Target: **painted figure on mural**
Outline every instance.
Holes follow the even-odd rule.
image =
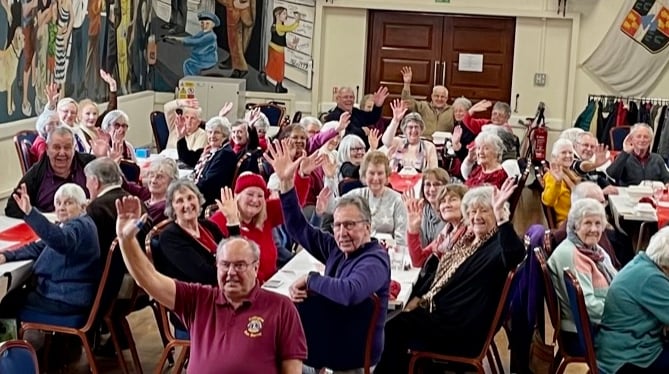
[[[23,54],[24,58],[23,73],[22,106],[21,104],[22,112],[26,117],[32,115],[32,106],[28,98],[28,92],[30,87],[34,86],[35,65],[36,63],[35,57],[36,43],[36,31],[35,26],[38,4],[38,0],[22,0],[22,17],[21,21],[22,31],[24,35],[24,45]]]
[[[271,27],[271,37],[268,48],[268,56],[265,71],[260,73],[260,79],[264,84],[268,85],[267,77],[271,78],[275,83],[275,92],[280,93],[284,93],[288,91],[282,84],[284,79],[285,67],[285,48],[289,46],[294,49],[300,40],[295,36],[289,43],[287,40],[287,33],[295,31],[299,26],[301,15],[299,12],[295,12],[295,21],[290,24],[286,24],[288,16],[288,10],[284,7],[276,7],[273,11],[273,23]]]
[[[103,69],[116,77],[118,76],[117,57],[117,35],[116,31],[120,16],[120,8],[118,4],[118,0],[107,0],[107,15],[104,35],[107,37],[103,44],[104,46],[104,50],[102,56]]]
[[[134,0],[135,5],[133,31],[133,37],[130,42],[131,70],[131,81],[136,84],[139,90],[144,90],[149,88],[147,84],[148,64],[145,51],[147,50],[149,36],[151,32],[151,24],[150,20],[151,10],[151,3],[147,0]]]
[[[244,55],[249,45],[255,23],[256,13],[256,4],[255,0],[217,0],[219,4],[225,6],[226,10],[226,22],[228,43],[231,63],[233,71],[230,78],[242,78],[248,74],[248,67],[246,59]]]
[[[45,93],[46,84],[53,79],[55,60],[55,39],[57,31],[57,0],[40,0],[39,3],[36,21],[36,46],[34,78],[35,95],[34,100],[34,113],[40,113],[47,101]]]
[[[72,6],[72,0],[59,0],[58,13],[58,20],[57,24],[58,28],[56,38],[56,63],[54,77],[54,83],[58,84],[61,89],[61,97],[64,93],[62,86],[65,81],[67,69],[69,48],[70,40],[73,27]]]
[[[129,80],[129,67],[128,44],[130,36],[129,33],[129,29],[132,22],[132,10],[130,0],[118,0],[120,8],[120,19],[116,31],[118,67],[118,83],[122,94],[130,93]]]
[[[86,35],[88,30],[83,27],[86,16],[88,4],[88,0],[70,0],[72,4],[72,30],[67,54],[68,58],[65,86],[65,96],[73,97],[79,99],[85,97],[85,83],[84,79],[85,69],[85,56],[87,48],[87,44]]]
[[[13,95],[13,86],[17,77],[15,73],[19,66],[19,56],[24,47],[24,35],[20,26],[12,29],[13,33],[8,34],[8,47],[0,52],[0,92],[6,92],[7,96],[7,112],[9,115],[13,114],[15,107]]]
[[[187,0],[171,0],[171,8],[170,17],[168,22],[162,26],[162,29],[168,30],[168,33],[172,35],[177,35],[185,33],[185,28],[187,20]]]
[[[213,12],[202,12],[197,15],[201,26],[201,31],[194,35],[186,37],[168,36],[164,37],[166,41],[175,41],[192,48],[191,56],[183,62],[183,70],[184,76],[195,75],[199,75],[202,70],[209,69],[215,66],[218,61],[218,53],[217,38],[212,29],[220,25],[220,20]]]
[[[88,42],[86,54],[85,70],[86,96],[96,101],[104,99],[105,93],[99,75],[101,57],[100,52],[100,43],[99,39],[102,29],[102,20],[103,0],[88,0]]]

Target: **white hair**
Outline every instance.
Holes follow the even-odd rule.
[[[467,213],[468,209],[472,206],[484,206],[492,208],[492,199],[495,187],[486,185],[473,188],[467,191],[462,198],[461,203],[461,212],[463,217],[467,217]],[[505,201],[504,206],[506,213],[510,213],[510,204]]]
[[[323,126],[320,120],[319,121],[316,117],[306,116],[308,117],[304,117],[300,120],[299,124],[306,128],[308,125],[312,124],[316,125],[319,129],[323,128]],[[333,127],[336,128],[336,127],[337,126]]]
[[[149,169],[149,173],[164,173],[170,178],[170,182],[179,179],[179,173],[178,166],[175,160],[167,157],[160,156],[151,162]]]
[[[74,201],[78,205],[85,206],[87,202],[87,198],[85,193],[82,187],[74,183],[65,183],[59,187],[54,195],[54,205],[57,200],[70,200]]]
[[[504,149],[504,144],[501,138],[495,132],[491,131],[486,131],[478,134],[475,139],[475,146],[487,145],[492,146],[497,156],[498,162],[501,162],[502,160]]]
[[[54,122],[57,124],[53,128],[57,127],[60,122],[57,112],[44,111],[38,117],[36,121],[36,130],[40,136],[46,139],[48,135],[46,131],[46,128],[49,123]]]
[[[646,255],[657,265],[664,268],[669,267],[669,227],[664,227],[652,236],[646,249]]]
[[[595,215],[599,216],[602,221],[602,224],[606,224],[606,213],[602,204],[597,200],[590,198],[586,198],[573,202],[569,211],[567,219],[567,232],[576,232],[580,226],[582,221],[585,216]]]
[[[587,198],[592,198],[593,194],[597,193],[604,195],[602,189],[595,183],[591,181],[582,181],[573,188],[571,192],[571,203],[573,206],[575,202]]]
[[[642,129],[645,129],[649,131],[651,138],[652,138],[654,133],[652,127],[645,123],[636,123],[631,127],[629,135],[631,135],[636,132]]]
[[[572,142],[569,140],[564,138],[560,138],[554,143],[551,151],[551,155],[554,157],[558,156],[561,150],[568,148],[574,154],[574,150]]]
[[[113,124],[120,119],[124,119],[127,125],[129,122],[129,118],[125,112],[117,109],[118,110],[113,110],[107,113],[104,117],[101,123],[101,128],[103,131],[108,133],[113,130]]]
[[[218,116],[214,116],[207,121],[205,125],[205,131],[213,131],[217,130],[221,131],[225,138],[228,139],[230,136],[231,129],[229,120],[225,117]]]
[[[561,132],[559,139],[566,139],[573,143],[575,143],[580,136],[582,134],[586,132],[583,129],[579,128],[570,128]]]
[[[464,97],[459,97],[455,99],[452,105],[452,107],[460,106],[467,110],[471,108],[472,106],[472,102],[468,99]]]

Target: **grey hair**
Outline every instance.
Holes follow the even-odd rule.
[[[129,117],[124,111],[116,109],[109,112],[103,117],[101,124],[101,128],[103,131],[108,133],[113,130],[113,124],[120,119],[124,119],[127,125],[129,122]]]
[[[247,120],[243,119],[238,119],[233,122],[230,127],[232,131],[232,129],[239,126],[244,126],[244,128],[247,132],[248,134],[248,129],[249,123]]]
[[[38,117],[36,121],[36,130],[40,136],[46,139],[48,135],[46,132],[46,126],[52,121],[60,125],[60,121],[56,112],[43,111]]]
[[[652,139],[654,133],[652,127],[645,123],[635,123],[630,129],[629,135],[631,135],[635,132],[642,129],[647,129],[649,132]]]
[[[338,166],[346,162],[350,162],[350,150],[352,146],[358,145],[365,146],[364,141],[359,136],[350,134],[343,137],[340,143],[338,150],[337,158]]]
[[[65,183],[58,188],[54,195],[54,205],[57,199],[68,199],[74,201],[77,205],[84,206],[87,204],[87,198],[85,192],[82,187],[74,183]]]
[[[337,92],[337,95],[345,91],[349,91],[354,94],[355,92],[352,87],[348,86],[343,86],[342,88],[341,86]]]
[[[597,138],[592,133],[585,131],[580,131],[582,132],[578,132],[573,142],[578,142],[582,141],[582,139],[586,137],[590,137],[597,141]]]
[[[240,241],[244,242],[251,251],[254,261],[259,261],[260,255],[260,248],[256,242],[246,238],[239,236],[231,236],[231,237],[223,239],[217,246],[216,256],[217,260],[223,257],[223,251],[227,249],[229,245],[236,241]]]
[[[561,132],[560,136],[558,137],[561,139],[566,139],[573,143],[575,143],[580,136],[585,132],[583,129],[579,128],[570,128]]]
[[[47,134],[47,136],[46,140],[47,144],[51,144],[52,140],[53,140],[53,136],[57,135],[62,136],[68,136],[72,139],[72,143],[74,146],[75,142],[75,138],[74,133],[70,127],[66,125],[62,125],[57,126],[51,133]]]
[[[74,104],[77,109],[77,113],[78,111],[78,105],[77,101],[70,97],[66,97],[64,98],[63,98],[58,101],[56,109],[59,110],[63,108],[63,107],[67,105]]]
[[[573,155],[574,151],[574,148],[572,143],[570,140],[563,138],[558,138],[560,139],[556,140],[552,147],[551,154],[553,157],[557,157],[561,150],[565,148],[567,148],[571,151]]]
[[[482,186],[476,187],[467,191],[464,195],[461,202],[461,212],[463,217],[467,217],[468,213],[467,212],[471,206],[486,206],[492,208],[492,200],[495,187],[486,185]],[[505,202],[504,207],[505,212],[510,214],[510,204],[507,202]]]
[[[230,123],[228,119],[224,117],[216,116],[208,120],[205,125],[205,131],[213,131],[220,130],[225,138],[229,140],[231,130]]]
[[[317,126],[320,130],[323,126],[323,125],[320,120],[319,121],[316,117],[306,116],[308,117],[304,117],[300,120],[299,124],[306,128],[308,125],[313,124]]]
[[[603,195],[603,192],[600,186],[595,183],[591,181],[582,181],[573,188],[571,192],[571,203],[573,206],[575,202],[587,198],[592,198],[593,192],[597,192]]]
[[[605,210],[602,204],[597,200],[590,198],[585,198],[573,202],[569,211],[567,219],[567,233],[575,233],[579,228],[584,217],[591,215],[596,215],[600,217],[603,225],[606,225],[607,220]]]
[[[669,227],[666,226],[654,234],[651,238],[645,252],[648,257],[657,265],[661,267],[665,268],[669,267]]]
[[[422,132],[425,128],[425,123],[422,117],[419,113],[415,112],[414,112],[407,114],[402,120],[400,126],[402,132],[404,133],[407,126],[409,122],[413,122],[417,123],[420,127]]]
[[[468,110],[469,109],[472,107],[472,102],[468,99],[465,97],[459,97],[455,99],[452,105],[452,107],[459,106],[463,107],[463,108]]]
[[[122,172],[118,164],[110,158],[106,157],[98,158],[88,163],[84,168],[84,174],[88,177],[95,177],[102,187],[113,185],[119,185],[123,182]]]
[[[181,107],[180,107],[184,112],[186,111],[190,111],[195,112],[195,113],[199,119],[200,118],[202,114],[202,110],[203,111],[201,107],[183,106]]]
[[[171,182],[179,178],[179,173],[178,166],[176,161],[170,158],[164,157],[159,157],[152,161],[148,171],[151,173],[161,172],[167,175],[170,179]]]
[[[253,124],[254,128],[259,129],[265,130],[265,132],[270,125],[269,119],[268,118],[264,113],[260,112],[257,119]]]
[[[368,201],[364,197],[356,195],[345,195],[338,200],[335,206],[334,210],[336,211],[338,208],[346,206],[352,206],[356,207],[362,216],[365,221],[371,225],[372,221],[372,217],[371,212]]]
[[[193,192],[198,198],[201,210],[206,201],[203,195],[199,190],[197,186],[190,180],[186,179],[176,179],[169,185],[167,191],[166,204],[164,213],[169,219],[174,220],[176,219],[176,214],[174,209],[172,205],[172,201],[176,192],[181,191],[187,189]]]
[[[505,102],[499,101],[498,101],[494,104],[493,109],[494,110],[496,110],[504,112],[507,116],[510,116],[511,112],[511,108],[509,104]]]
[[[504,150],[504,144],[502,140],[495,132],[491,131],[485,131],[480,133],[476,136],[475,141],[475,145],[479,146],[484,144],[493,146],[497,156],[498,161],[501,162]]]

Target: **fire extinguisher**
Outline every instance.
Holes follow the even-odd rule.
[[[545,106],[543,102],[540,102],[535,120],[536,126],[532,131],[531,139],[533,146],[533,160],[536,162],[540,162],[546,160],[546,153],[548,137],[548,132],[545,125],[545,119],[544,114]]]

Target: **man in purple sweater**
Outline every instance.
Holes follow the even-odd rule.
[[[388,304],[390,277],[390,263],[388,254],[376,240],[371,238],[371,213],[366,201],[357,197],[340,199],[334,211],[334,236],[310,225],[300,210],[293,184],[293,176],[300,163],[320,163],[323,157],[316,154],[293,161],[289,155],[288,144],[285,140],[281,145],[277,142],[267,148],[271,156],[266,156],[280,180],[281,201],[286,229],[291,238],[325,265],[324,275],[312,272],[296,281],[290,288],[291,297],[298,305],[307,337],[309,356],[307,364],[320,364],[334,370],[352,370],[361,369],[365,363],[364,351],[354,347],[355,342],[365,342],[367,329],[350,329],[350,325],[360,321],[369,321],[369,309],[361,308],[375,293],[380,301],[374,332],[371,355],[368,364],[374,366],[380,358],[383,347],[383,332]],[[312,303],[312,299],[322,300],[321,307],[300,308],[302,304]],[[318,331],[309,332],[310,320],[321,320],[314,324]],[[315,358],[316,351],[323,356]],[[333,313],[334,308],[340,312]]]

